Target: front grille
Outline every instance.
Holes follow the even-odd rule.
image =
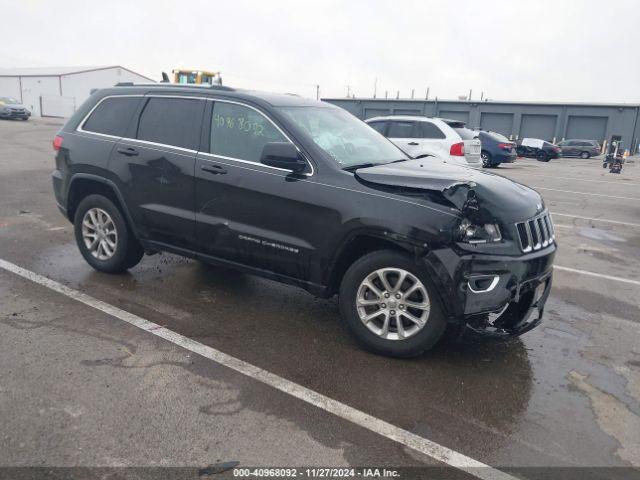
[[[533,218],[516,224],[516,227],[522,251],[525,253],[532,251],[536,251],[551,245],[555,239],[555,234],[551,218],[547,211]]]

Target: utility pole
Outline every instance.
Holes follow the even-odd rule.
[[[480,102],[484,101],[483,100],[484,94],[483,90],[481,93]]]
[[[348,99],[351,95],[350,89],[350,85],[347,85],[347,97]]]
[[[396,99],[397,99],[401,98],[399,96],[399,90],[397,90],[397,94]]]
[[[388,90],[386,90],[385,93],[385,99],[388,99]]]
[[[470,89],[469,96],[468,95],[468,100],[471,101],[472,97],[472,89]]]
[[[316,99],[319,100],[320,98],[320,85],[316,85]]]
[[[426,95],[425,100],[428,100],[429,99],[430,87],[428,86],[426,91]]]
[[[415,89],[412,89],[411,95],[411,99],[415,99],[414,98]]]
[[[373,98],[375,99],[377,95],[377,76],[374,81],[374,87]]]

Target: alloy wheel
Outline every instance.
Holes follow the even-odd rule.
[[[91,208],[85,213],[82,223],[82,236],[85,246],[96,259],[104,261],[112,258],[116,251],[118,242],[118,233],[114,222],[110,215],[104,210],[100,208]]]
[[[363,324],[376,335],[387,340],[403,340],[416,334],[425,327],[430,311],[430,299],[425,285],[413,274],[400,268],[383,268],[375,271],[368,275],[361,283],[357,291],[356,304],[358,315]]]

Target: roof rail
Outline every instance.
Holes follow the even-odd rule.
[[[228,86],[218,85],[211,85],[181,84],[169,84],[162,82],[158,83],[144,84],[135,84],[132,82],[120,82],[115,85],[115,87],[142,86],[149,87],[165,87],[188,88],[205,88],[217,90],[230,91],[235,91],[235,89]]]

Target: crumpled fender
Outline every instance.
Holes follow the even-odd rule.
[[[449,164],[441,159],[427,158],[394,163],[359,169],[355,173],[356,178],[369,184],[388,186],[403,187],[414,190],[422,190],[440,193],[453,207],[471,220],[489,222],[499,218],[502,222],[515,222],[532,217],[543,209],[543,202],[541,197],[535,190],[504,177],[468,167]]]

